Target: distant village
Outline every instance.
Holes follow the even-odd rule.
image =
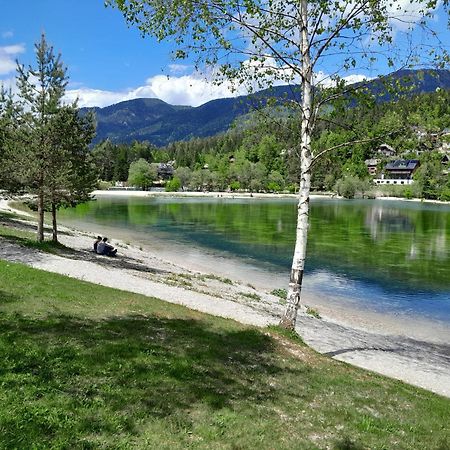
[[[420,159],[410,159],[399,154],[396,149],[385,143],[379,146],[374,152],[374,157],[365,160],[365,164],[368,170],[369,175],[372,179],[373,184],[378,185],[411,185],[414,181],[414,174],[420,166]],[[441,154],[442,174],[450,174],[450,128],[445,129],[439,133],[428,133],[418,128],[415,131],[420,140],[427,140],[428,146],[424,146],[420,149],[413,151],[418,156],[424,152],[435,151]],[[176,165],[176,160],[155,164],[157,177],[152,184],[153,188],[159,188],[163,189],[167,182],[172,179],[175,173]],[[126,189],[133,190],[138,188],[127,185],[129,184],[125,181],[116,181],[114,186],[108,188],[114,190],[121,190]],[[234,161],[234,156],[230,156],[228,160],[231,165]],[[204,164],[203,169],[209,169],[208,164]]]
[[[399,159],[397,152],[394,148],[387,144],[383,144],[375,151],[377,157],[365,160],[369,174],[373,179],[374,184],[381,185],[407,185],[413,183],[413,176],[419,167],[421,162],[417,159]],[[415,131],[420,141],[427,137],[433,146],[431,149],[422,149],[415,152],[419,155],[424,152],[433,150],[438,152],[442,155],[441,159],[442,169],[444,174],[449,174],[450,150],[450,128],[445,129],[440,133],[434,133],[430,134],[418,128]]]

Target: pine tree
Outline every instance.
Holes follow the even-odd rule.
[[[7,91],[2,85],[0,88],[0,185],[2,189],[10,192],[20,190],[20,186],[10,172],[6,163],[9,151],[16,148],[17,140],[17,124],[21,110],[20,105],[14,102],[13,96],[11,90]]]
[[[92,115],[80,117],[77,108],[72,105],[68,105],[60,108],[58,112],[52,119],[50,123],[50,140],[52,150],[50,164],[53,168],[51,177],[46,188],[46,210],[50,209],[52,214],[52,240],[57,243],[57,211],[60,207],[72,206],[90,199],[90,192],[95,188],[97,181],[97,172],[94,167],[88,145],[95,135],[95,127]]]
[[[44,210],[51,210],[53,218],[53,240],[57,241],[56,211],[61,206],[86,200],[95,183],[95,174],[89,162],[89,154],[87,147],[94,135],[94,122],[91,116],[80,117],[75,103],[65,106],[63,100],[68,80],[60,55],[55,55],[52,47],[46,42],[45,35],[41,35],[41,41],[35,45],[36,53],[36,68],[19,64],[17,68],[18,103],[22,109],[15,121],[16,129],[16,145],[8,146],[6,158],[6,165],[16,184],[20,185],[25,192],[35,195],[38,216],[37,233],[38,241],[44,241]]]
[[[22,129],[22,147],[16,155],[12,155],[12,164],[16,166],[16,175],[29,191],[36,195],[36,201],[38,214],[37,237],[38,241],[44,241],[44,212],[46,191],[54,176],[53,172],[57,155],[53,153],[51,134],[51,122],[61,106],[63,97],[67,83],[66,71],[59,56],[54,55],[53,48],[48,45],[43,34],[39,43],[35,45],[36,53],[36,68],[28,67],[18,64],[17,70],[18,72],[17,81],[19,96],[25,107],[24,122]]]

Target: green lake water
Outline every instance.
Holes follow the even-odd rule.
[[[450,206],[394,201],[379,201],[314,199],[311,203],[311,212],[306,271],[304,287],[319,294],[356,302],[361,306],[384,312],[405,313],[450,324]],[[60,216],[63,223],[82,228],[115,230],[117,236],[135,236],[142,244],[157,239],[169,246],[181,244],[205,252],[212,252],[228,259],[242,260],[269,274],[289,273],[295,237],[296,213],[296,201],[289,199],[262,200],[258,199],[186,198],[135,198],[102,197],[95,201],[61,212]]]

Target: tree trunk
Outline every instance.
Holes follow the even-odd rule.
[[[311,176],[309,170],[307,173],[303,173],[302,176],[300,191],[300,197],[298,207],[298,211],[296,235],[296,241],[290,276],[289,288],[288,292],[286,309],[284,315],[281,320],[280,325],[285,328],[293,330],[295,329],[297,314],[301,298],[301,293],[304,270],[306,256],[307,238],[309,222],[309,206],[310,184]]]
[[[41,190],[38,194],[37,203],[38,221],[37,226],[37,238],[38,242],[43,242],[44,240],[44,196],[42,191]]]
[[[306,255],[307,239],[309,220],[309,202],[311,182],[311,139],[312,99],[312,69],[310,57],[308,31],[307,26],[308,22],[307,7],[307,0],[302,0],[301,5],[300,34],[302,54],[302,110],[301,133],[300,185],[295,248],[292,264],[287,300],[287,306],[284,315],[280,321],[280,325],[285,328],[295,330],[298,309],[300,304],[302,284]]]
[[[57,210],[55,205],[52,201],[52,240],[55,244],[56,243],[58,242],[57,225]]]

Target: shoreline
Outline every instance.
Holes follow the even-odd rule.
[[[95,190],[90,194],[94,196],[101,196],[130,197],[160,197],[177,198],[175,197],[186,198],[188,197],[193,198],[216,198],[239,199],[249,199],[251,198],[256,199],[279,198],[297,198],[298,194],[282,194],[266,193],[224,192],[214,192],[210,191],[206,192],[184,191],[173,192],[157,191],[124,190],[117,189],[111,190]]]
[[[104,260],[91,252],[93,231],[65,229],[60,237],[61,243],[81,254],[80,260],[67,256],[38,253],[31,257],[29,249],[24,249],[17,245],[1,245],[0,258],[25,263],[34,267],[63,274],[88,281],[163,299],[170,302],[181,304],[200,311],[233,319],[248,324],[260,326],[277,324],[285,306],[280,299],[270,294],[270,290],[278,286],[273,279],[254,283],[253,277],[248,278],[227,273],[226,262],[237,275],[249,274],[233,261],[219,260],[211,255],[191,260],[186,255],[161,251],[157,248],[139,247],[114,239],[113,243],[119,248],[119,257],[106,264]],[[426,321],[416,321],[368,311],[361,308],[344,308],[337,303],[305,295],[302,303],[318,309],[322,317],[321,321],[300,310],[297,330],[307,344],[320,352],[349,363],[390,376],[450,397],[450,386],[444,381],[450,379],[450,330],[445,327],[439,330]],[[24,214],[8,206],[7,200],[0,200],[0,209]],[[232,280],[232,284],[223,281],[228,277]]]
[[[95,190],[90,194],[94,196],[110,196],[123,197],[127,196],[132,197],[143,197],[194,198],[215,198],[238,199],[298,199],[298,194],[280,193],[257,193],[235,192],[210,192],[180,191],[176,192],[154,191],[147,191],[114,189],[112,190]],[[443,205],[450,206],[450,201],[433,200],[416,198],[410,199],[399,197],[377,196],[372,200],[401,201],[415,203],[421,203]],[[338,199],[343,200],[344,198],[337,195],[325,193],[321,194],[310,194],[310,199]]]

